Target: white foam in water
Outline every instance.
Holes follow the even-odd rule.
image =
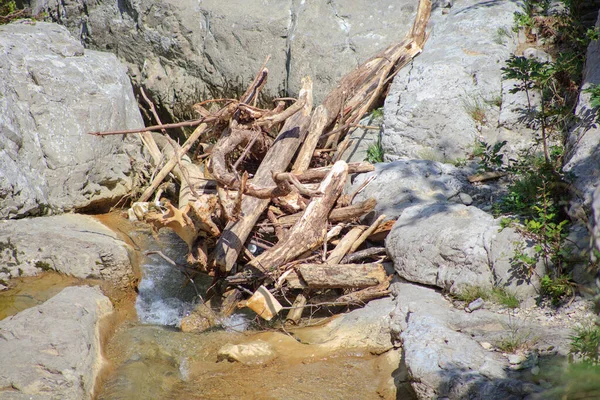
[[[175,298],[159,299],[151,299],[148,301],[144,301],[142,296],[138,296],[136,303],[136,309],[140,322],[147,324],[153,324],[180,327],[182,317],[191,310],[192,305]]]
[[[138,295],[135,306],[139,320],[145,324],[153,324],[180,327],[181,323],[181,319],[193,309],[193,304],[182,300],[176,297],[183,284],[183,277],[179,271],[175,269],[170,265],[155,259],[149,258],[146,263],[142,266],[143,276],[138,286]]]

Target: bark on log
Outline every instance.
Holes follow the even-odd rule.
[[[302,264],[295,267],[306,284],[312,289],[341,288],[364,288],[378,285],[387,280],[387,275],[381,263],[371,263],[367,264],[337,264],[333,265],[323,264]]]
[[[270,271],[296,258],[305,252],[322,244],[327,232],[327,218],[335,202],[342,192],[348,173],[348,166],[343,160],[333,165],[329,174],[323,181],[319,187],[319,191],[325,194],[320,197],[315,197],[307,207],[302,216],[288,232],[285,240],[278,243],[270,249],[257,257],[248,264],[264,272]]]
[[[312,107],[312,82],[309,78],[305,78],[303,88],[300,93],[300,97],[306,99],[304,108],[287,120],[279,135],[265,156],[252,181],[255,185],[273,185],[272,172],[282,172],[286,169],[304,137],[309,123],[309,118]],[[269,200],[245,196],[242,202],[242,218],[235,222],[230,222],[217,242],[211,258],[221,271],[228,272],[232,269],[248,236],[262,213],[268,205]]]
[[[341,263],[344,264],[354,263],[361,260],[369,258],[377,258],[374,256],[378,256],[386,254],[386,250],[385,247],[372,247],[366,249],[355,252],[347,255],[342,258]]]
[[[340,297],[335,300],[335,303],[348,304],[364,304],[371,300],[387,296],[392,292],[388,290],[392,276],[389,276],[385,281],[380,284],[376,286],[370,287],[354,292],[348,294]]]

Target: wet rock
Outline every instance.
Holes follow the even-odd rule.
[[[381,354],[393,348],[390,332],[390,313],[394,308],[394,302],[390,297],[369,302],[365,307],[357,309],[334,319],[330,322],[320,327],[317,335],[301,331],[294,332],[303,343],[316,344],[323,350],[330,352],[341,350],[359,350],[376,354]]]
[[[264,364],[273,360],[277,355],[274,349],[269,343],[260,340],[255,342],[235,345],[231,344],[227,344],[220,349],[218,353],[217,360],[222,361],[226,360],[232,362],[239,362],[248,365],[255,365]]]
[[[0,264],[4,265],[0,273],[0,280],[6,280],[17,277],[35,275],[45,270],[51,270],[81,278],[92,278],[108,280],[118,287],[126,287],[134,277],[126,244],[118,238],[116,234],[92,217],[74,214],[18,220],[0,220]]]
[[[367,179],[376,176],[355,198],[355,202],[363,201],[369,198],[374,198],[378,201],[375,210],[377,214],[384,214],[390,218],[399,217],[406,208],[421,204],[428,204],[446,201],[451,198],[456,197],[468,184],[464,175],[460,170],[451,165],[429,160],[400,160],[389,163],[379,163],[375,165],[375,171],[367,174],[361,174],[356,177],[349,192],[355,190]]]
[[[386,46],[402,39],[411,26],[416,8],[414,1],[364,0],[347,3],[338,1],[314,2],[247,0],[241,8],[239,3],[216,0],[205,0],[199,3],[187,0],[149,1],[142,2],[126,0],[116,6],[114,2],[105,0],[87,3],[84,8],[77,0],[66,0],[58,10],[54,0],[35,0],[30,3],[34,13],[45,12],[54,20],[64,24],[90,48],[112,51],[128,63],[133,82],[146,88],[162,111],[180,116],[188,111],[189,106],[208,97],[237,97],[252,80],[267,55],[271,55],[268,81],[264,90],[266,96],[276,97],[282,94],[296,95],[300,88],[301,78],[308,75],[313,78],[316,104],[336,85],[339,78]]]
[[[0,26],[0,110],[0,177],[0,218],[17,218],[54,213],[70,210],[106,210],[131,190],[135,173],[133,165],[143,162],[140,152],[141,144],[135,136],[114,136],[102,138],[87,134],[89,132],[142,127],[143,123],[125,68],[114,55],[84,49],[63,26],[48,23],[22,21]]]
[[[410,66],[401,70],[394,79],[385,102],[384,113],[385,128],[382,140],[386,160],[395,160],[401,157],[431,159],[441,161],[468,157],[476,140],[484,136],[487,143],[494,144],[498,133],[495,129],[498,109],[494,103],[501,93],[501,69],[517,45],[510,32],[513,25],[513,13],[519,9],[515,2],[507,1],[482,2],[478,0],[456,0],[446,14],[438,8],[432,14],[430,24],[433,28],[423,53],[413,60]],[[499,34],[499,30],[504,30],[505,34]],[[489,139],[487,130],[491,130]]]
[[[211,328],[214,327],[217,322],[216,313],[204,304],[199,304],[190,315],[186,316],[181,319],[181,324],[180,329],[184,332],[190,332],[199,333]]]
[[[0,397],[8,399],[68,399],[76,400],[92,398],[95,380],[103,361],[100,349],[99,320],[112,311],[111,301],[96,288],[82,286],[66,288],[57,295],[41,305],[23,311],[0,322],[0,359],[4,360],[0,365],[0,387],[11,389],[2,391]]]

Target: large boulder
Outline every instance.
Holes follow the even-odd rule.
[[[247,0],[241,3],[217,0],[192,1],[188,0],[99,1],[83,2],[76,0],[31,0],[34,13],[46,12],[52,19],[65,25],[90,48],[112,51],[128,64],[133,82],[148,89],[159,108],[167,114],[181,116],[189,110],[189,106],[208,97],[231,97],[244,91],[270,53],[269,79],[263,93],[272,98],[283,94],[296,95],[301,87],[301,78],[309,74],[313,78],[315,99],[318,103],[335,85],[340,77],[383,48],[402,39],[411,26],[416,9],[416,1],[361,0],[350,3],[267,0]]]
[[[96,288],[82,286],[66,288],[57,295],[41,305],[26,310],[0,321],[0,364],[0,385],[3,389],[0,393],[0,399],[69,399],[76,400],[92,398],[95,381],[103,362],[100,339],[99,321],[112,311],[112,303]]]
[[[479,287],[490,290],[495,286],[500,286],[509,290],[523,300],[537,295],[539,287],[539,277],[544,275],[544,264],[539,262],[534,273],[517,258],[517,251],[533,256],[533,245],[524,240],[514,228],[500,229],[499,223],[489,214],[477,208],[454,203],[428,203],[406,208],[398,219],[386,240],[386,249],[393,261],[396,272],[403,278],[410,281],[439,287],[451,293],[460,293],[470,287]]]
[[[491,127],[490,137],[484,140],[492,145],[498,136],[493,119],[498,117],[498,99],[501,95],[502,85],[501,69],[517,45],[510,33],[513,22],[513,13],[518,10],[517,2],[505,0],[489,2],[478,0],[457,0],[447,3],[451,8],[434,10],[431,18],[432,32],[422,54],[414,60],[410,66],[401,70],[394,79],[385,102],[384,114],[385,128],[382,141],[386,159],[393,160],[401,156],[432,159],[440,161],[464,158],[471,154],[473,145]]]
[[[395,283],[391,288],[396,297],[396,307],[391,316],[392,333],[400,342],[403,348],[404,360],[411,385],[419,399],[445,398],[450,399],[522,399],[532,393],[538,392],[542,389],[533,383],[529,371],[537,367],[536,362],[525,362],[517,368],[509,366],[509,360],[499,352],[495,352],[489,342],[498,343],[509,334],[509,328],[517,318],[493,313],[487,310],[479,310],[472,315],[456,309],[438,293],[432,289],[404,283]],[[562,343],[568,335],[568,330],[562,330],[558,333],[540,326],[520,321],[523,341],[530,340],[535,335],[544,336],[547,340],[551,339],[555,344]],[[531,338],[525,338],[525,326]],[[531,355],[536,354],[532,347]],[[568,347],[561,350],[568,351]]]
[[[118,287],[126,287],[134,277],[126,244],[118,238],[116,234],[93,217],[73,214],[28,219],[0,221],[0,279],[1,284],[12,278],[35,275],[45,270],[51,270],[81,278],[92,278],[108,280]]]
[[[15,218],[52,213],[69,210],[94,210],[107,209],[132,189],[135,162],[141,161],[140,142],[132,136],[99,137],[88,135],[88,132],[142,127],[143,123],[125,68],[112,54],[86,50],[60,25],[39,22],[34,24],[26,21],[0,26],[0,109],[0,183],[0,218]]]

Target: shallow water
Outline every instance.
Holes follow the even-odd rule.
[[[382,357],[356,352],[342,352],[332,353],[318,346],[303,344],[290,336],[277,332],[241,332],[249,321],[241,315],[236,315],[223,322],[235,330],[217,329],[199,334],[181,332],[178,327],[183,316],[192,309],[198,291],[203,292],[210,283],[209,279],[199,280],[192,286],[183,274],[156,255],[141,256],[141,275],[135,307],[137,317],[121,322],[107,338],[103,351],[108,363],[96,387],[97,399],[324,399],[382,399],[378,392],[383,381],[389,380],[395,367],[382,362]],[[249,366],[225,361],[217,363],[217,353],[226,343],[236,344],[256,340],[268,341],[275,349],[278,357],[264,365]],[[126,234],[140,251],[158,250],[179,263],[184,263],[187,249],[184,243],[163,229],[156,241],[145,233],[133,229]]]
[[[58,293],[63,289],[69,286],[88,284],[91,282],[67,276],[54,272],[46,272],[37,276],[20,278],[14,279],[10,281],[10,289],[0,292],[0,320],[24,310],[41,304]]]

